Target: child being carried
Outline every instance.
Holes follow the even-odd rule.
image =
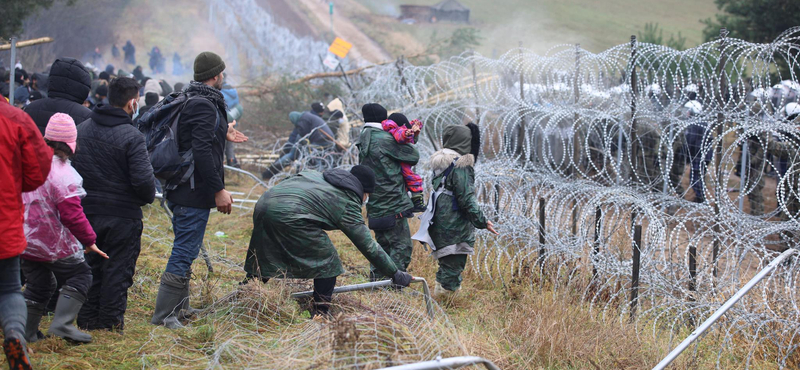
[[[421,121],[416,119],[410,122],[403,114],[397,113],[392,113],[382,124],[383,130],[391,134],[399,144],[415,144],[423,125]],[[406,188],[411,192],[411,197],[414,207],[412,211],[416,213],[425,211],[425,207],[423,195],[423,181],[421,177],[413,171],[410,164],[400,162],[401,170],[406,184]]]

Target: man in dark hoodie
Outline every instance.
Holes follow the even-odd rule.
[[[78,325],[85,329],[123,330],[127,301],[127,290],[132,285],[136,262],[138,258],[143,227],[141,206],[152,203],[155,195],[155,180],[145,144],[144,135],[134,127],[132,119],[138,115],[139,85],[132,78],[120,77],[109,83],[109,105],[100,104],[94,110],[90,119],[78,125],[78,143],[80,150],[73,160],[72,165],[82,177],[87,195],[82,201],[84,211],[97,236],[96,244],[110,256],[106,259],[87,255],[86,259],[92,270],[93,279],[86,302],[82,308],[78,320]]]
[[[63,57],[56,60],[51,67],[48,82],[47,98],[36,100],[23,109],[32,117],[43,136],[48,122],[52,115],[59,112],[69,114],[77,124],[90,118],[92,111],[82,105],[88,98],[91,90],[91,79],[89,73],[77,59]]]

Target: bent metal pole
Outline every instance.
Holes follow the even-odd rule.
[[[797,249],[788,249],[777,257],[766,267],[762,270],[743,287],[720,307],[713,315],[706,320],[660,362],[652,370],[663,370],[683,352],[689,345],[700,337],[706,331],[735,304],[757,284],[776,269],[778,265],[798,251]]]

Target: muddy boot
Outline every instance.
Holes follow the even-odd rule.
[[[445,289],[437,280],[435,283],[434,291],[432,295],[435,300],[439,302],[444,302],[452,300],[456,293],[456,291],[452,291]]]
[[[184,327],[178,320],[178,315],[184,300],[184,289],[188,284],[188,279],[171,273],[164,272],[162,276],[157,297],[154,315],[151,320],[151,324],[156,325],[162,325],[170,329],[174,329]]]
[[[26,299],[27,313],[25,340],[29,343],[33,343],[44,338],[40,337],[39,325],[42,317],[45,311],[45,304],[32,301]]]
[[[23,333],[17,332],[16,330],[12,330],[5,333],[5,339],[3,343],[3,347],[8,365],[10,370],[31,370],[32,367],[27,356],[27,347],[25,339],[23,337]]]
[[[86,298],[74,288],[65,285],[61,290],[52,322],[48,331],[48,334],[77,342],[88,343],[92,341],[91,335],[80,331],[74,324],[76,318]]]
[[[424,202],[423,194],[424,193],[421,192],[417,193],[411,193],[411,199],[414,206],[414,208],[412,208],[412,212],[417,213],[425,212],[427,207],[426,206]]]
[[[182,301],[180,309],[179,318],[184,320],[191,318],[203,311],[198,309],[192,308],[190,305],[190,290],[191,270],[187,275],[186,282],[182,291]]]

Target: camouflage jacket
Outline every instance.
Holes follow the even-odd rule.
[[[451,191],[453,195],[442,193],[437,200],[433,219],[428,231],[437,250],[434,256],[438,258],[450,254],[471,254],[475,241],[475,228],[486,229],[487,221],[477,201],[474,184],[474,157],[470,154],[460,156],[453,150],[445,149],[435,152],[431,157],[430,165],[434,173],[432,184],[433,188],[437,189],[444,179],[444,172],[455,159],[454,167],[447,176],[443,185],[445,189]],[[443,250],[448,247],[461,251],[456,253]]]
[[[299,278],[326,278],[338,276],[344,272],[337,251],[324,230],[342,230],[364,256],[385,275],[391,276],[398,270],[390,258],[372,237],[362,217],[361,208],[363,194],[360,182],[348,172],[340,169],[332,169],[324,173],[308,170],[286,179],[263,194],[257,203],[254,212],[254,227],[244,267],[245,271],[253,276]]]
[[[419,153],[413,145],[405,144],[398,144],[392,135],[381,128],[380,123],[375,127],[365,126],[360,135],[358,144],[360,164],[369,167],[375,172],[376,180],[375,190],[370,196],[366,207],[368,217],[373,218],[383,217],[404,212],[414,207],[408,195],[404,178],[401,172],[400,162],[415,166],[419,160]]]

